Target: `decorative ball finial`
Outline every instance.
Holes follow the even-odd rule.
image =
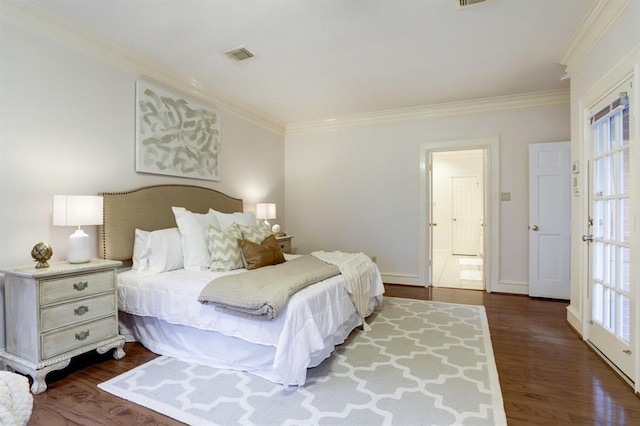
[[[45,268],[49,267],[49,264],[47,262],[52,256],[53,252],[51,247],[47,244],[43,242],[39,242],[32,248],[31,255],[34,260],[38,262],[36,265],[36,269]]]

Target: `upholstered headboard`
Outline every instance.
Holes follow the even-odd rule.
[[[226,195],[218,191],[207,188],[189,185],[155,185],[141,188],[125,192],[101,193],[104,199],[103,218],[104,224],[99,227],[99,256],[106,259],[126,261],[132,259],[135,229],[150,231],[161,229],[177,227],[171,206],[183,207],[190,211],[198,213],[207,213],[210,208],[224,213],[243,212],[243,201]]]

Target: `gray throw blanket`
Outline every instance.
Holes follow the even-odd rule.
[[[331,277],[340,274],[339,268],[324,262],[310,255],[305,255],[280,264],[252,270],[239,274],[225,276],[214,279],[203,289],[198,298],[201,303],[212,304],[218,309],[252,317],[273,320],[283,311],[290,296],[307,286]]]

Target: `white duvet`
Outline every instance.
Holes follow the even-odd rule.
[[[119,310],[141,318],[134,324],[123,324],[135,338],[156,353],[184,358],[216,367],[246,370],[283,385],[302,385],[305,381],[307,368],[317,365],[330,354],[336,344],[342,343],[352,329],[362,324],[351,299],[344,288],[342,274],[305,288],[291,297],[282,315],[271,321],[252,319],[217,311],[213,305],[205,305],[196,301],[200,292],[212,279],[223,274],[240,273],[244,270],[222,273],[206,271],[187,271],[182,269],[149,276],[139,276],[133,271],[118,273]],[[384,289],[378,269],[374,264],[369,272],[371,277],[369,313],[381,302]],[[125,322],[137,319],[125,317]]]

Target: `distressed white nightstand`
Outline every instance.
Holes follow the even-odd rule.
[[[96,259],[87,263],[75,264],[64,262],[53,262],[49,268],[36,269],[34,265],[10,268],[0,270],[5,276],[6,350],[0,353],[0,362],[10,369],[29,375],[34,379],[31,390],[34,394],[43,393],[47,388],[45,378],[50,371],[62,369],[69,365],[71,358],[80,354],[94,350],[103,353],[114,348],[113,358],[119,359],[124,356],[124,337],[118,334],[116,283],[116,269],[122,262]]]
[[[293,237],[293,236],[289,235],[289,236],[285,235],[283,236],[276,236],[276,238],[283,253],[291,254],[292,252],[291,241]]]

